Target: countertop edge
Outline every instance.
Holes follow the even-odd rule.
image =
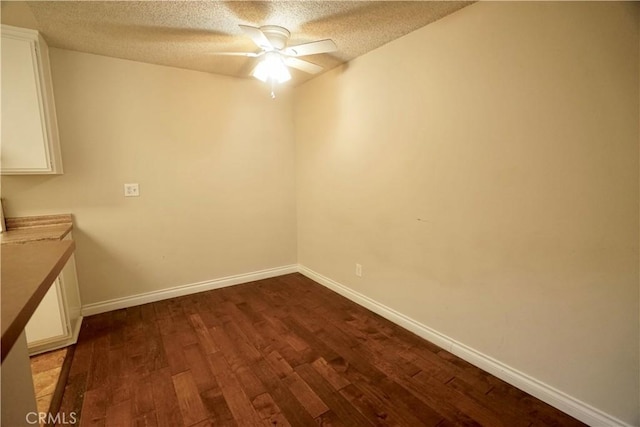
[[[45,241],[63,240],[73,229],[73,223],[62,223],[58,224],[11,229],[6,231],[0,235],[0,245],[11,245]]]

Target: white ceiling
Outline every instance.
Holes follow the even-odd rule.
[[[339,48],[337,52],[304,57],[328,70],[361,55],[460,9],[472,2],[440,1],[216,1],[42,1],[16,2],[2,1],[2,23],[18,25],[25,21],[24,15],[28,14],[27,25],[40,31],[50,46],[114,57],[239,77],[247,77],[255,64],[255,59],[243,57],[217,56],[210,53],[219,51],[254,52],[258,49],[242,32],[237,25],[279,25],[291,30],[290,45],[328,38],[333,39]],[[294,70],[294,85],[308,80],[312,75]]]

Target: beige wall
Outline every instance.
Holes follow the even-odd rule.
[[[3,176],[2,196],[6,201],[6,215],[13,216],[71,212],[75,217],[76,258],[83,305],[160,289],[296,263],[294,167],[291,96],[284,92],[272,101],[265,86],[249,81],[51,48],[51,60],[65,174],[60,176]],[[123,183],[139,182],[141,197],[123,198]]]
[[[639,133],[638,5],[629,3],[477,3],[300,86],[295,92],[295,109],[299,263],[549,385],[632,424],[639,425],[638,153]],[[355,262],[363,265],[363,278],[354,276]]]

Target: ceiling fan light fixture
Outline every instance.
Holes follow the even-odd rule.
[[[281,55],[276,52],[267,52],[265,55],[263,60],[258,63],[252,74],[254,77],[264,82],[270,81],[279,83],[283,83],[291,79],[291,75]]]

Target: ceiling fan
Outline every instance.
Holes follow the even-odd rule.
[[[253,76],[265,82],[269,81],[272,85],[272,97],[275,97],[273,90],[275,83],[282,83],[290,79],[291,75],[287,67],[292,67],[311,74],[318,74],[324,67],[299,58],[303,56],[332,52],[338,50],[336,45],[332,40],[327,39],[291,46],[286,46],[291,34],[288,30],[280,26],[270,25],[255,27],[244,25],[240,25],[241,30],[262,50],[258,52],[215,52],[214,55],[241,56],[253,58],[264,57],[256,66],[252,72]]]

